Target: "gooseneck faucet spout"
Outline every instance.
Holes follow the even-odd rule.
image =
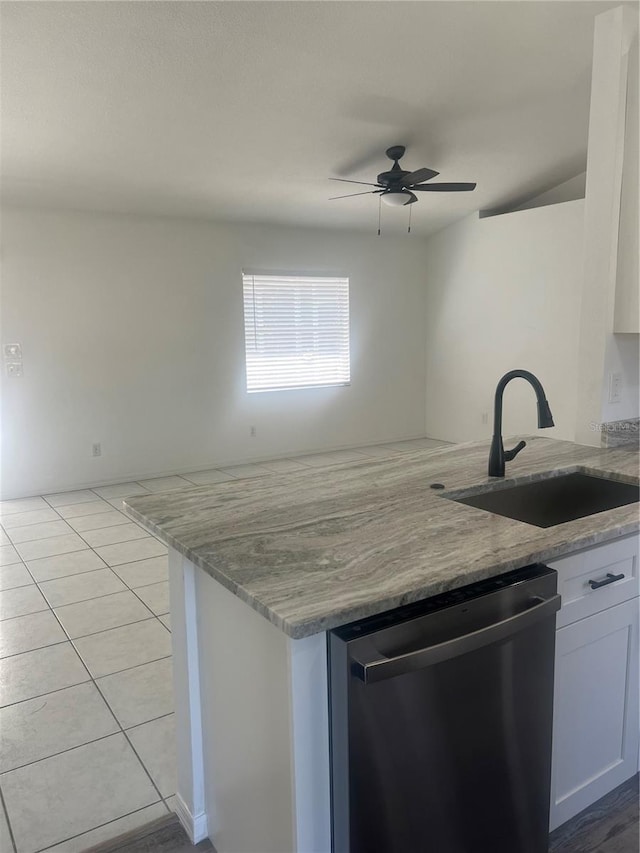
[[[538,428],[554,427],[554,423],[550,408],[542,385],[535,375],[525,370],[511,370],[500,379],[496,388],[494,406],[494,422],[493,435],[489,457],[488,474],[493,477],[505,477],[505,461],[511,461],[526,446],[526,442],[520,441],[513,449],[505,451],[503,446],[502,433],[502,405],[504,389],[513,378],[522,378],[527,380],[532,386],[536,394],[538,410]]]

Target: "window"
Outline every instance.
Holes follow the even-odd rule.
[[[350,384],[349,326],[349,279],[341,277],[243,274],[247,390],[251,392]]]

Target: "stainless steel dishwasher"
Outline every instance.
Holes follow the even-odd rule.
[[[560,606],[555,572],[539,563],[334,630],[329,635],[331,729],[333,853],[546,853],[548,846],[555,631],[555,614]]]

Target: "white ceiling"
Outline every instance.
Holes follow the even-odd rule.
[[[390,165],[383,152],[390,144],[407,144],[404,168],[431,167],[446,181],[477,181],[475,193],[423,194],[412,210],[412,230],[427,234],[474,210],[492,208],[531,196],[585,169],[593,24],[595,15],[618,4],[610,2],[530,2],[463,0],[459,2],[299,2],[6,2],[1,3],[2,141],[3,199],[10,201],[79,208],[370,229],[377,228],[378,202],[374,195],[328,202],[350,186],[328,182],[329,175],[369,180]],[[383,208],[383,227],[406,227],[407,210]]]

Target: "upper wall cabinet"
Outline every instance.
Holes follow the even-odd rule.
[[[627,55],[627,79],[624,142],[624,149],[622,155],[622,170],[620,208],[618,231],[616,286],[614,322],[614,332],[640,333],[639,228],[638,204],[639,170],[639,141],[638,40],[637,35]]]

